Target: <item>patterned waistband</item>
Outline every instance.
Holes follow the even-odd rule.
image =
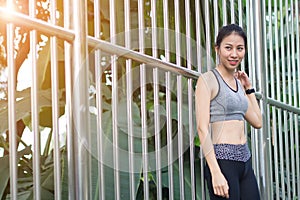
[[[236,144],[238,145],[232,144],[214,144],[214,148],[216,157],[218,159],[222,159],[236,161],[240,161],[244,162],[248,161],[251,156],[250,150],[249,149],[247,143],[245,144]]]

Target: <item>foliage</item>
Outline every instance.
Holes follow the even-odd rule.
[[[118,126],[119,148],[128,152],[128,145],[130,137],[128,133],[127,111],[126,60],[120,56],[117,61],[118,75],[118,119],[112,119],[112,70],[110,56],[102,54],[103,67],[101,77],[101,97],[96,97],[96,81],[99,77],[90,77],[90,120],[92,138],[97,138],[97,106],[96,99],[100,98],[102,105],[101,119],[104,126],[105,140],[101,147],[107,159],[111,160],[113,150],[109,144],[113,142],[113,120],[117,120]],[[21,125],[18,134],[19,138],[18,142],[24,145],[25,149],[18,152],[18,199],[33,199],[33,165],[31,147],[26,145],[22,138],[25,127],[31,128],[31,92],[29,88],[17,93],[16,109],[17,111],[16,118]],[[39,93],[38,100],[41,108],[39,117],[41,130],[47,127],[52,128],[51,68],[50,40],[46,33],[38,33],[38,59],[37,64],[39,68],[38,74],[39,86]],[[0,158],[0,188],[0,195],[2,199],[10,199],[9,171],[8,131],[7,82],[3,80],[0,84],[0,121],[0,133],[6,132],[6,137],[2,136],[0,146],[5,149],[5,155]],[[52,131],[47,137],[45,152],[40,156],[41,164],[41,190],[43,199],[54,199],[54,169],[53,150],[51,146]],[[179,14],[181,39],[181,48],[182,52],[187,52],[186,37],[186,25],[184,9],[180,9],[180,13],[175,13],[174,1],[168,1],[169,6],[170,52],[166,52],[162,45],[157,51],[158,56],[165,56],[169,53],[169,62],[176,63],[175,28],[179,24],[175,24],[175,14]],[[149,136],[147,140],[149,154],[155,152],[154,119],[154,91],[153,80],[152,76],[146,76],[146,99],[147,133]],[[15,42],[16,74],[29,55],[30,49],[29,30],[25,27],[19,25],[16,29]],[[59,92],[60,117],[64,114],[65,106],[65,90],[64,45],[63,41],[58,40]],[[214,24],[205,20],[205,2],[200,0],[200,27],[197,27],[194,20],[190,23],[191,39],[196,40],[196,29],[199,28],[201,33],[201,46],[206,46],[206,35],[205,28],[208,22],[210,35],[214,35]],[[133,134],[138,134],[142,132],[141,105],[141,87],[136,87],[132,93]],[[99,177],[97,150],[97,140],[93,140],[91,144],[92,162],[92,191],[94,199],[98,199],[100,194],[98,190],[100,182]],[[115,25],[116,33],[115,39],[118,45],[124,45],[125,26],[123,22],[124,10],[124,3],[120,0],[116,0],[116,21]],[[176,138],[178,134],[178,121],[176,89],[177,76],[171,76],[171,103],[172,139]],[[103,0],[100,7],[101,29],[101,39],[111,41],[110,28],[109,1]],[[139,51],[137,34],[138,26],[138,1],[130,1],[130,11],[132,35],[131,41],[133,50]],[[160,107],[159,118],[162,122],[166,121],[166,92],[167,88],[163,71],[159,71],[159,103]],[[0,26],[0,75],[4,76],[7,64],[6,45],[6,25],[1,21]],[[188,153],[194,149],[184,149],[183,161],[184,173],[184,183],[186,191],[186,199],[191,199],[191,193],[190,162]],[[68,183],[67,148],[63,145],[61,152],[62,196],[66,197],[68,193]],[[136,199],[144,199],[143,186],[145,178],[142,167],[142,159],[136,165],[138,171],[134,174],[135,192]],[[105,195],[110,198],[114,192],[114,167],[104,165]],[[196,136],[195,141],[195,172],[197,199],[201,197],[200,170],[198,154],[200,142]],[[49,1],[45,0],[37,0],[37,19],[48,21],[50,16]],[[122,199],[130,199],[129,184],[129,172],[119,172]],[[94,23],[94,0],[88,0],[88,35],[95,36]],[[182,108],[183,120],[183,142],[189,143],[188,127],[188,109],[185,98]],[[162,188],[163,198],[168,199],[169,189],[169,174],[168,167],[164,166],[161,170],[162,176]],[[155,170],[148,173],[150,199],[155,199],[157,190],[157,175]],[[171,164],[173,168],[174,188],[174,196],[179,196],[179,160],[175,159]],[[163,29],[164,25],[163,0],[157,0],[157,27]],[[144,5],[145,29],[151,28],[151,15],[150,0],[145,0]],[[139,85],[140,75],[140,63],[132,61],[133,86]],[[223,12],[227,13],[226,18],[230,19],[230,8],[228,3],[225,12],[222,7],[222,1],[218,1],[217,9],[220,14],[218,20],[221,25],[224,21]],[[28,0],[17,0],[16,5],[17,10],[25,15],[29,13]],[[167,123],[163,123],[160,132],[161,146],[167,146]],[[145,34],[145,53],[151,56],[153,51],[151,44],[151,34]],[[59,14],[58,25],[63,27],[63,0],[57,0],[57,10]],[[138,136],[134,141],[134,152],[142,153],[142,139]],[[182,78],[182,96],[187,97],[187,79]],[[187,67],[188,59],[183,56],[179,60],[182,67]],[[214,18],[213,12],[214,4],[209,0],[210,19]],[[164,44],[163,33],[158,31],[158,41],[160,45]],[[195,20],[196,14],[195,9],[191,9],[190,17]],[[147,66],[146,74],[152,74],[153,68]],[[185,7],[185,0],[180,0],[178,5]],[[192,69],[197,69],[197,62],[192,62]],[[197,43],[192,43],[192,50],[197,49]],[[215,55],[203,55],[211,58],[211,60],[215,60]],[[192,60],[196,60],[197,56],[193,50]],[[95,49],[89,49],[89,54],[93,55]],[[271,2],[272,10],[276,9],[273,1]],[[209,45],[212,49],[214,45],[213,39]],[[95,69],[90,68],[90,72],[93,76]],[[191,8],[197,0],[191,0]],[[203,65],[203,70],[207,70],[205,61]],[[279,44],[272,43],[267,46],[274,46]],[[288,62],[282,58],[279,62]],[[242,0],[243,5],[246,5],[246,0]],[[245,6],[243,6],[243,13],[246,13]],[[270,66],[271,71],[277,67]],[[279,21],[271,22],[280,25]],[[0,1],[0,5],[4,5],[4,1]],[[236,3],[234,11],[238,11]],[[286,44],[286,36],[283,43]],[[294,94],[294,98],[300,94]],[[283,71],[288,71],[287,67]],[[243,20],[242,24],[246,24]]]

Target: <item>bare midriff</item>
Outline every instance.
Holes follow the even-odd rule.
[[[212,140],[213,144],[245,144],[247,140],[247,137],[245,133],[244,126],[244,121],[238,120],[231,120],[227,121],[223,121],[215,122],[211,124],[211,128]]]

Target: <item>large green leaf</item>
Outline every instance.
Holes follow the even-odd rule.
[[[1,173],[0,180],[0,197],[2,197],[5,190],[10,176],[9,165],[9,155],[7,155],[5,156],[0,158],[0,175]],[[18,162],[20,158],[31,153],[30,147],[28,147],[23,150],[17,153],[17,162]]]
[[[186,199],[192,199],[192,195],[191,190],[192,192],[191,173],[190,168],[191,164],[189,158],[189,151],[188,151],[182,156],[184,156],[183,165],[183,172],[180,172],[179,167],[179,160],[174,161],[172,164],[173,172],[172,177],[173,175],[173,185],[174,197],[180,197],[180,182],[181,176],[180,178],[180,173],[183,173],[184,191],[185,200]],[[194,164],[195,183],[196,199],[201,199],[201,186],[200,182],[201,178],[200,173],[201,171],[200,166],[200,162],[199,158],[195,157]],[[164,188],[169,188],[169,178],[168,169],[166,166],[166,168],[162,170],[162,184]],[[153,177],[156,177],[155,173]]]
[[[34,196],[32,188],[28,189],[30,190],[26,190],[18,193],[17,195],[17,199],[20,200],[30,200],[34,199]],[[41,195],[41,200],[53,200],[54,198],[54,194],[51,192],[43,188],[40,189]],[[9,194],[6,199],[9,200],[12,198]]]
[[[31,109],[31,93],[30,88],[20,91],[16,92],[16,99],[17,97],[16,106],[16,120],[25,119],[23,118],[30,117]],[[7,129],[8,131],[8,105],[7,101],[0,101],[0,120],[1,122],[0,127],[0,131],[1,133],[6,131]],[[39,95],[38,98],[40,108],[41,107],[48,107],[52,105],[51,98],[51,89],[46,89],[48,90],[42,90],[38,91]],[[59,99],[62,99],[63,91],[59,91]],[[65,105],[64,101],[60,101],[59,103],[61,103],[58,105]],[[26,118],[29,120],[31,119]]]
[[[53,151],[44,159],[42,158],[40,179],[41,183],[41,199],[46,200],[50,200],[54,199],[54,172],[53,155]],[[18,185],[18,199],[30,200],[33,199],[34,192],[33,191],[33,176],[28,174],[26,177],[19,177],[17,187]],[[61,149],[62,161],[62,173],[62,177],[66,176],[65,175],[65,171],[67,174],[66,167],[67,167],[64,163],[64,159],[66,159],[66,152],[63,147],[63,149]],[[67,189],[68,185],[65,181],[65,179],[62,179],[62,194],[66,196],[67,194]],[[30,162],[19,166],[19,170],[23,170],[27,168],[28,167],[32,170],[32,162]],[[8,194],[7,199],[11,199],[10,194]],[[30,152],[30,147],[28,147],[28,148]],[[24,166],[26,165],[26,164],[30,166]]]

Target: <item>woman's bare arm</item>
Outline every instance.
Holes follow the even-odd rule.
[[[212,92],[207,83],[207,79],[202,76],[198,79],[195,93],[196,115],[197,125],[197,129],[203,152],[212,175],[212,182],[215,194],[221,196],[225,195],[228,199],[229,195],[229,187],[227,182],[221,171],[216,159],[214,150],[211,138],[209,131],[210,109],[210,103],[211,97]]]
[[[254,93],[250,94],[248,94],[246,95],[248,100],[248,109],[245,115],[245,119],[255,128],[261,128],[262,126],[262,116],[261,111],[258,104],[257,100]],[[237,74],[237,78],[239,79],[245,90],[253,88],[252,87],[252,85],[248,76],[245,72],[241,71],[238,71]]]

